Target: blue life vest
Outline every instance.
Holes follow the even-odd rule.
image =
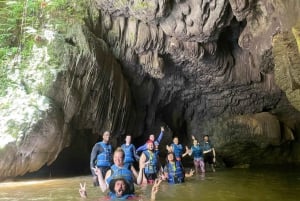
[[[170,163],[167,164],[168,178],[168,183],[170,183],[175,184],[184,182],[185,174],[182,166],[180,162],[178,161],[177,160],[174,164]]]
[[[193,156],[195,157],[193,158],[202,158],[203,156],[203,151],[201,146],[199,145],[194,146],[194,144],[191,148]]]
[[[210,142],[203,142],[203,150],[206,151],[207,151],[213,148],[213,147]]]
[[[133,146],[135,145],[131,144],[128,146],[125,144],[124,143],[121,147],[123,150],[125,154],[124,163],[134,163],[135,161],[133,151]]]
[[[122,166],[124,167],[117,167],[116,165],[112,165],[111,167],[111,171],[112,173],[110,177],[108,177],[106,181],[108,185],[110,183],[112,179],[118,178],[122,177],[123,178],[129,183],[134,183],[134,180],[133,175],[131,171],[129,166],[127,165]]]
[[[174,144],[174,143],[170,146],[172,146],[173,152],[174,153],[176,158],[182,158],[182,156],[183,148],[181,144]]]
[[[110,167],[112,164],[112,149],[111,145],[107,144],[103,142],[102,142],[97,143],[101,145],[100,146],[104,149],[103,150],[100,154],[97,155],[97,166],[100,167]]]
[[[130,198],[136,196],[133,194],[126,194],[120,197],[117,197],[115,193],[111,192],[109,192],[108,195],[109,196],[111,200],[126,200]]]
[[[156,153],[152,152],[151,153],[147,150],[143,152],[145,155],[147,160],[145,160],[150,162],[146,165],[144,170],[145,174],[152,174],[157,173],[158,162],[158,158]]]

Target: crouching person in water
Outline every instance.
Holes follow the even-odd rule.
[[[167,155],[166,164],[164,168],[164,172],[163,179],[165,179],[169,182],[167,183],[174,184],[183,183],[185,179],[185,177],[189,177],[193,176],[194,172],[195,171],[191,169],[189,173],[185,173],[184,167],[182,165],[181,161],[177,160],[176,161],[175,155],[173,152],[169,152]]]
[[[98,167],[94,168],[93,169],[98,178],[99,183],[100,185],[100,189],[104,192],[109,189],[108,197],[111,199],[130,199],[134,198],[134,183],[139,184],[141,183],[143,175],[143,171],[145,164],[142,164],[141,168],[138,175],[137,180],[134,176],[132,172],[129,167],[124,165],[124,152],[121,148],[117,148],[115,152],[113,157],[114,165],[112,165],[110,170],[108,170],[104,178],[101,171]],[[87,197],[86,195],[85,186],[81,185],[81,187],[79,190],[81,197]],[[156,185],[158,186],[160,182]]]
[[[131,187],[129,185],[128,183],[125,179],[121,178],[116,178],[114,183],[110,185],[110,191],[115,194],[114,195],[113,197],[108,197],[108,199],[113,200],[117,199],[118,200],[139,200],[139,197],[132,194],[128,193],[127,189]],[[162,180],[160,179],[156,179],[153,186],[152,185],[151,197],[151,201],[155,201],[156,199],[156,195],[159,189],[159,186]],[[83,198],[87,198],[86,185],[86,183],[82,184],[80,182],[80,187],[79,192],[81,197]]]

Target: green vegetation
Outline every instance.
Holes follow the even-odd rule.
[[[138,0],[134,1],[134,3],[131,8],[135,11],[144,11],[144,12],[148,10],[152,10],[156,7],[155,3],[148,0]]]
[[[57,44],[60,43],[62,49],[64,46],[64,36],[70,27],[74,24],[82,23],[89,1],[79,0],[0,0],[0,102],[0,148],[4,146],[6,141],[11,141],[19,139],[27,133],[31,127],[42,115],[49,107],[49,102],[46,95],[49,88],[55,79],[58,72],[64,70],[62,64],[62,54],[58,57]]]

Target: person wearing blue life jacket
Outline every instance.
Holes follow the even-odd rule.
[[[132,170],[136,178],[138,174],[135,168],[134,167],[134,162],[137,162],[139,160],[139,156],[136,154],[136,150],[134,145],[131,142],[131,135],[126,135],[125,139],[125,143],[121,145],[121,147],[125,154],[124,164],[132,167]]]
[[[161,131],[159,135],[155,141],[155,136],[154,134],[150,134],[149,137],[148,141],[149,140],[150,140],[154,143],[156,144],[154,145],[158,147],[161,140],[162,140],[164,133],[165,129],[164,131],[164,127],[161,127]],[[148,148],[147,143],[145,143],[145,144],[137,148],[136,152],[142,152],[147,150]]]
[[[174,137],[173,140],[173,142],[170,146],[166,145],[166,150],[167,148],[168,152],[173,152],[175,154],[176,160],[180,161],[182,159],[183,151],[184,153],[184,148],[180,143],[179,145],[179,141],[178,137]]]
[[[193,160],[195,168],[196,174],[201,172],[204,173],[205,173],[205,167],[203,154],[203,150],[198,141],[194,136],[192,136],[193,144],[189,150],[187,146],[186,149],[187,151],[190,156],[193,156]]]
[[[172,152],[168,152],[166,162],[166,164],[164,168],[164,173],[163,178],[167,180],[169,182],[167,183],[174,184],[182,183],[184,182],[186,177],[190,177],[193,176],[194,172],[195,171],[191,169],[189,173],[185,173],[185,171],[181,161],[176,160],[175,154]]]
[[[102,141],[95,144],[92,149],[90,157],[90,166],[91,172],[93,176],[93,180],[94,186],[99,186],[97,175],[95,173],[93,168],[96,166],[101,170],[104,176],[109,169],[112,164],[112,147],[109,143],[110,136],[110,132],[109,131],[105,131],[102,136],[103,140]]]
[[[203,138],[202,148],[203,148],[204,161],[205,165],[207,162],[211,167],[212,171],[215,172],[215,170],[214,166],[216,162],[216,153],[213,145],[209,139],[209,136],[207,135],[206,134]]]
[[[160,165],[158,155],[159,154],[155,153],[153,141],[149,140],[147,142],[147,150],[142,152],[139,162],[140,167],[141,169],[142,164],[146,164],[144,170],[145,180],[144,178],[143,183],[148,183],[152,184],[157,177],[160,169]]]
[[[146,164],[141,164],[141,168],[138,175],[137,179],[136,179],[128,166],[124,164],[124,152],[119,146],[114,153],[113,158],[114,164],[110,167],[112,168],[106,172],[105,178],[102,174],[102,171],[96,166],[93,170],[98,177],[98,181],[100,185],[100,189],[104,192],[109,188],[108,197],[111,199],[130,199],[135,197],[134,192],[134,183],[141,184],[142,179],[143,175],[143,170]],[[81,197],[87,197],[85,190],[81,184],[81,188],[79,190]]]
[[[109,187],[110,189],[110,193],[109,191],[108,195],[105,200],[140,200],[140,197],[133,194],[126,193],[127,190],[125,189],[129,188],[129,184],[130,185],[124,178],[120,177],[114,179],[114,183]],[[151,194],[151,201],[155,201],[156,199],[156,195],[159,189],[159,186],[162,181],[161,179],[156,179],[152,187]],[[87,198],[86,185],[86,183],[80,183],[79,193],[82,199],[83,198]]]

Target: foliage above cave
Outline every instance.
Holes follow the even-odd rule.
[[[73,24],[81,22],[85,7],[86,1],[80,0],[19,0],[15,1],[11,0],[0,0],[0,105],[0,148],[9,142],[21,139],[30,131],[32,125],[40,119],[50,106],[50,101],[47,97],[47,91],[56,77],[57,73],[64,69],[63,64],[63,54],[62,49],[57,46],[63,47],[65,35],[68,27]]]

